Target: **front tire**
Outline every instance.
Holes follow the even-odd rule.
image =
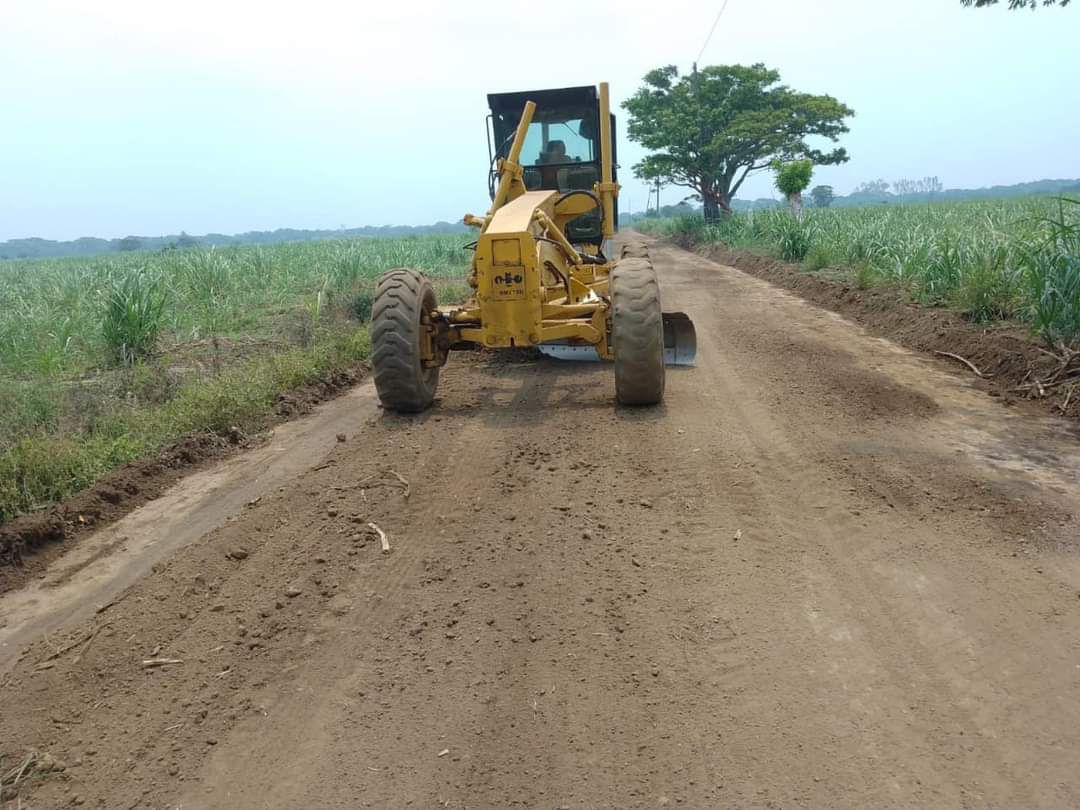
[[[621,259],[635,258],[648,259],[649,255],[648,246],[642,242],[628,242],[623,245],[621,251]]]
[[[415,269],[398,268],[386,272],[379,281],[373,306],[371,324],[372,358],[376,390],[384,408],[405,413],[416,413],[427,409],[433,403],[439,376],[439,366],[424,367],[421,350],[422,333],[431,327],[431,312],[437,308],[436,296],[430,281]]]
[[[616,397],[619,403],[625,405],[654,405],[662,402],[665,385],[663,323],[658,280],[652,264],[644,258],[627,258],[618,262],[612,272],[610,283],[612,306],[612,346],[614,357]]]

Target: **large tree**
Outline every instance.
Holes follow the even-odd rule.
[[[717,219],[721,212],[730,212],[730,201],[749,175],[769,168],[774,162],[808,159],[819,165],[847,162],[847,151],[840,147],[824,153],[808,145],[806,138],[817,136],[835,142],[849,130],[844,120],[855,113],[831,96],[799,93],[780,83],[779,73],[759,63],[751,66],[729,65],[711,66],[681,78],[674,65],[656,69],[645,75],[643,86],[622,105],[629,113],[628,135],[654,152],[633,167],[636,177],[649,181],[656,179],[691,189],[702,198],[706,219]]]
[[[817,185],[810,191],[815,207],[822,208],[829,208],[835,198],[834,188],[830,185]]]

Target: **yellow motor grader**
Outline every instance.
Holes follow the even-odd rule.
[[[662,313],[658,280],[644,243],[624,244],[618,262],[609,257],[618,220],[614,116],[610,113],[607,83],[598,88],[591,86],[489,95],[490,208],[484,216],[465,215],[464,223],[479,230],[468,280],[475,295],[462,306],[439,307],[431,283],[419,271],[403,268],[388,270],[379,281],[373,306],[371,329],[375,385],[383,407],[400,412],[421,412],[433,403],[441,368],[453,348],[539,348],[541,352],[562,359],[613,360],[617,401],[626,405],[655,405],[663,399],[666,363],[693,364],[697,340],[692,321],[683,313]]]

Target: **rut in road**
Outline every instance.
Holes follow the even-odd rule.
[[[936,806],[1059,807],[1080,804],[1080,608],[1076,537],[1078,447],[1056,422],[1013,414],[934,365],[748,276],[671,248],[656,248],[666,307],[687,310],[699,326],[699,367],[670,370],[665,406],[647,410],[614,409],[610,368],[484,355],[452,358],[435,409],[416,419],[361,412],[354,432],[319,466],[172,558],[84,628],[103,628],[82,651],[33,670],[51,651],[45,640],[30,647],[7,684],[27,698],[3,713],[0,752],[32,747],[66,759],[67,777],[42,779],[34,797],[47,806],[77,794],[108,806],[261,807],[493,807]],[[384,555],[365,526],[372,521],[388,532],[393,551]],[[184,663],[146,670],[140,663],[154,650]],[[392,483],[391,469],[409,479],[410,497]]]

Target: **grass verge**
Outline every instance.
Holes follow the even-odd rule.
[[[112,470],[128,462],[151,455],[187,435],[204,432],[222,433],[236,428],[246,433],[263,428],[274,412],[279,395],[362,363],[368,357],[368,337],[366,327],[320,337],[309,349],[295,348],[284,352],[245,360],[208,379],[193,380],[180,386],[168,400],[157,405],[120,407],[96,419],[80,433],[42,432],[25,435],[0,450],[0,522],[59,501],[87,487]]]
[[[860,290],[882,285],[901,289],[921,305],[950,307],[972,322],[1014,321],[1026,324],[1051,350],[1062,353],[1080,343],[1080,200],[1036,197],[1027,199],[923,205],[809,210],[801,221],[781,209],[734,214],[717,223],[707,223],[699,216],[635,223],[643,231],[670,238],[685,247],[714,244],[758,252],[789,262],[800,262],[805,271],[845,274]]]
[[[129,462],[147,460],[187,436],[259,429],[268,421],[281,395],[355,367],[367,357],[367,323],[378,278],[391,267],[414,266],[429,275],[443,304],[467,298],[465,235],[394,239],[333,240],[264,246],[136,252],[91,258],[0,261],[0,523],[69,498]]]

